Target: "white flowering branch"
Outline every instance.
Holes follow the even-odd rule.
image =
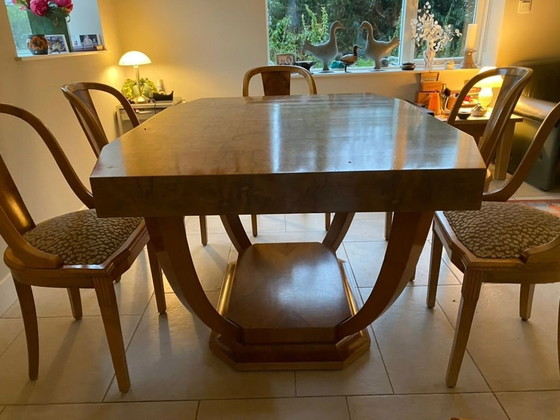
[[[459,37],[462,36],[461,32],[457,29],[453,29],[453,25],[440,25],[435,18],[433,13],[430,12],[431,6],[429,2],[426,2],[422,8],[418,10],[417,18],[411,19],[411,24],[414,34],[412,38],[418,47],[425,43],[427,47],[437,52],[444,48],[455,36]]]

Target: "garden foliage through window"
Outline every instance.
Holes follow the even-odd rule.
[[[436,58],[454,58],[459,62],[463,55],[465,37],[457,34],[466,35],[468,24],[475,22],[478,0],[268,0],[268,14],[269,58],[273,64],[276,60],[276,54],[294,53],[297,60],[319,61],[303,49],[303,45],[306,40],[313,44],[318,44],[328,39],[330,24],[337,20],[341,22],[345,29],[337,31],[338,50],[340,55],[352,52],[353,45],[358,45],[363,49],[365,42],[365,34],[358,29],[363,21],[369,21],[373,27],[374,38],[379,41],[388,41],[395,37],[400,38],[400,45],[392,50],[387,61],[389,66],[420,58],[425,48],[425,42],[416,43],[413,38],[417,27],[410,22],[418,17],[418,9],[422,10],[428,1],[428,10],[433,16],[433,21],[446,30],[451,30],[455,35],[437,51]],[[361,55],[356,66],[371,66],[372,62]]]

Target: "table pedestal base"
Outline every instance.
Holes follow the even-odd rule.
[[[354,282],[344,262],[337,259],[335,253],[320,243],[289,243],[284,244],[258,244],[250,247],[240,254],[238,261],[228,266],[218,306],[218,313],[241,327],[242,333],[239,338],[225,337],[213,331],[210,341],[210,348],[233,368],[241,370],[343,369],[370,347],[370,339],[366,329],[346,337],[338,337],[337,326],[356,313],[357,309],[351,286]]]

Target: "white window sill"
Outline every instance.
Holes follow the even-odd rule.
[[[93,51],[82,51],[65,53],[57,54],[33,55],[25,56],[21,56],[15,57],[15,61],[23,61],[40,60],[57,58],[72,57],[82,56],[89,55],[98,54],[107,52],[107,50],[97,50]]]
[[[382,76],[384,74],[389,74],[393,75],[397,74],[418,73],[423,73],[427,71],[426,69],[420,66],[412,70],[403,70],[399,67],[384,67],[378,70],[376,70],[371,67],[349,67],[347,72],[345,73],[343,69],[336,69],[330,72],[324,72],[319,68],[313,68],[311,72],[314,78],[349,76],[350,77],[356,76],[373,75],[373,74]],[[431,71],[438,72],[455,72],[459,71],[472,72],[473,70],[478,71],[478,69],[464,69],[457,66],[452,69],[445,69],[443,65],[439,66],[435,65]]]

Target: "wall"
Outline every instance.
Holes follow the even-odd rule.
[[[560,26],[558,22],[560,15],[560,0],[533,0],[531,12],[527,14],[521,14],[517,13],[518,0],[506,0],[504,10],[504,21],[499,38],[499,50],[496,61],[498,65],[508,65],[519,61],[532,59],[560,57]]]

